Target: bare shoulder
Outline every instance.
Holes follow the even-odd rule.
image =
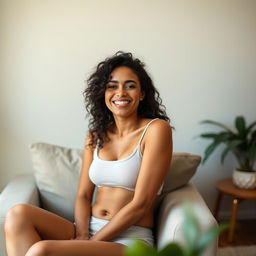
[[[172,128],[168,122],[164,120],[160,119],[157,119],[150,124],[147,131],[145,135],[144,142],[143,146],[149,145],[149,148],[154,147],[155,149],[160,147],[163,148],[170,148],[172,144]]]
[[[164,120],[160,119],[156,119],[158,120],[153,121],[150,125],[147,133],[148,137],[156,136],[160,136],[169,137],[172,135],[172,128],[168,122]]]

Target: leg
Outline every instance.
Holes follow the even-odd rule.
[[[74,224],[67,220],[61,217],[40,208],[29,205],[20,204],[11,208],[8,212],[6,218],[5,226],[6,240],[6,246],[8,255],[13,256],[24,256],[30,247],[37,242],[43,239],[49,239],[64,240],[73,238],[75,234],[75,229]]]
[[[25,255],[26,256],[84,256],[124,256],[124,253],[126,246],[121,244],[110,242],[101,241],[79,240],[67,240],[63,241],[49,240],[40,241],[33,245]]]
[[[218,217],[219,209],[222,197],[222,194],[219,190],[217,200],[215,205],[214,212],[214,216],[217,221]]]
[[[231,226],[229,230],[228,237],[228,242],[232,242],[233,240],[235,227],[237,214],[237,210],[239,202],[238,198],[233,200],[232,210],[230,224]]]

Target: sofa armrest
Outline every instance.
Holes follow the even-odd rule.
[[[178,189],[167,194],[164,198],[160,206],[157,217],[157,228],[156,232],[157,248],[162,248],[167,244],[171,242],[177,242],[184,245],[183,224],[183,207],[185,202],[189,202],[191,205],[193,211],[198,218],[200,226],[202,232],[204,232],[210,228],[218,225],[216,221],[211,212],[207,206],[205,202],[195,187],[190,183]],[[217,251],[218,238],[216,238],[206,249],[202,255],[205,256],[215,256]]]
[[[5,242],[4,227],[5,217],[8,210],[13,206],[17,204],[31,204],[39,207],[39,197],[36,185],[34,179],[33,175],[21,175],[23,176],[18,176],[9,183],[6,186],[0,195],[0,255],[2,256],[6,255],[5,248]]]
[[[9,208],[10,208],[16,204],[30,204],[34,205],[39,206],[39,197],[38,192],[33,175],[21,175],[19,176],[18,176],[9,183],[6,186],[0,195],[0,206],[1,204],[0,213],[0,218],[4,218],[6,214]]]

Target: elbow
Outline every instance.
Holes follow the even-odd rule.
[[[93,196],[94,190],[90,191],[90,190],[86,191],[78,191],[76,195],[76,199],[81,200],[87,200],[91,201]]]

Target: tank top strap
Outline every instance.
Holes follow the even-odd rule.
[[[146,126],[141,136],[139,141],[138,146],[140,145],[143,138],[150,124],[154,121],[160,119],[158,118],[154,118],[156,119],[152,119]]]
[[[97,143],[94,149],[94,157],[96,157],[97,159],[98,151],[98,145]]]

